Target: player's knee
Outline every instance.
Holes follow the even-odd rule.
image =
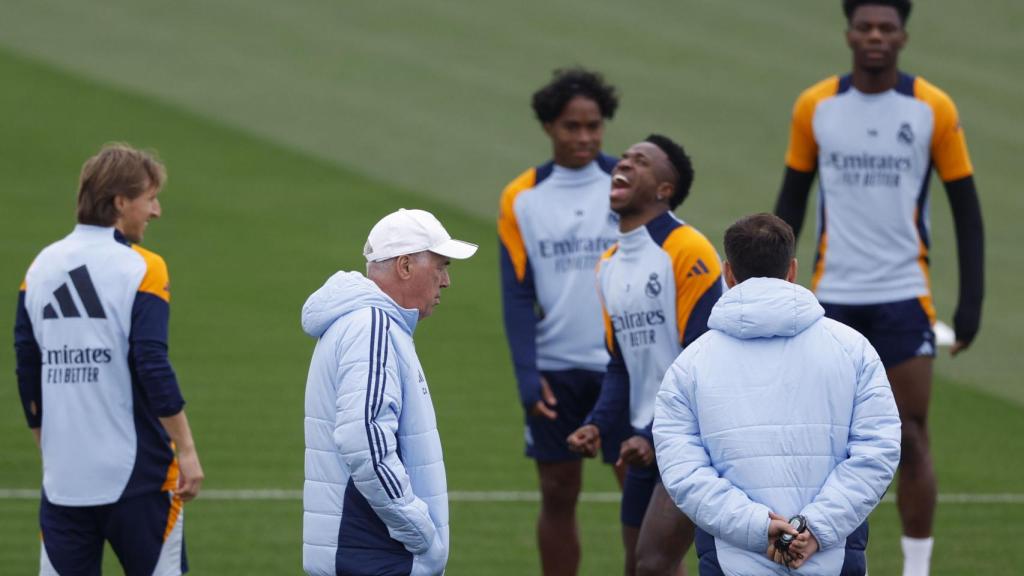
[[[542,491],[542,502],[545,513],[574,513],[578,497],[578,490],[572,490],[570,487],[561,486]]]
[[[926,420],[922,418],[902,418],[901,423],[902,445],[905,452],[908,448],[912,451],[921,450],[927,450],[929,435]]]
[[[571,474],[544,474],[541,479],[541,488],[543,508],[548,512],[570,512],[574,511],[581,487],[579,478]]]
[[[926,458],[929,452],[929,438],[926,424],[923,419],[902,419],[902,426],[901,453],[901,466],[913,466],[922,461]]]
[[[636,576],[672,576],[680,559],[673,551],[667,550],[657,542],[642,536],[650,536],[650,532],[642,535],[638,542],[635,554],[636,560]]]
[[[671,576],[673,573],[673,558],[670,557],[657,551],[637,549],[636,558],[636,576]]]

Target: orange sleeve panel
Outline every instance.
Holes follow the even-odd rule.
[[[515,200],[520,193],[533,187],[536,181],[536,168],[529,168],[506,186],[501,196],[499,207],[498,226],[498,233],[500,241],[508,253],[512,262],[517,279],[522,282],[526,274],[527,256],[525,245],[519,228],[514,209]]]
[[[722,270],[720,261],[715,249],[705,236],[691,226],[686,225],[673,230],[665,240],[663,248],[672,260],[676,293],[676,312],[680,341],[684,337],[691,314],[703,295],[716,283],[720,282]]]
[[[23,292],[27,290],[27,278],[23,279],[18,290]]]
[[[934,124],[930,150],[932,159],[941,179],[945,182],[961,179],[973,174],[973,169],[956,107],[953,101],[945,92],[917,76],[914,85],[914,96],[929,105],[933,112]]]
[[[170,303],[169,274],[166,264],[162,257],[137,245],[132,245],[132,249],[143,257],[147,267],[146,272],[137,291],[148,293],[156,296],[162,299],[166,302]]]
[[[813,133],[813,118],[816,107],[823,100],[833,96],[838,92],[839,82],[838,76],[833,76],[812,86],[799,95],[793,107],[789,139],[785,160],[787,167],[803,172],[814,172],[817,163],[818,146]]]
[[[616,243],[603,253],[596,267],[597,288],[603,317],[605,333],[605,341],[607,349],[610,354],[614,353],[616,344],[613,326],[605,304],[603,294],[600,289],[600,272],[601,268],[612,256],[617,250],[619,244]]]

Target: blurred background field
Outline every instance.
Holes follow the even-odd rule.
[[[529,110],[529,96],[557,66],[581,64],[602,70],[623,94],[621,111],[606,129],[605,151],[616,154],[654,130],[682,140],[694,159],[697,177],[693,193],[678,212],[720,246],[721,233],[738,215],[771,209],[781,177],[790,106],[799,91],[820,78],[849,69],[839,1],[539,2],[402,1],[355,3],[314,0],[105,1],[95,2],[0,0],[0,285],[9,286],[9,306],[0,306],[0,326],[12,326],[17,285],[37,250],[71,230],[78,168],[104,141],[121,140],[158,150],[170,170],[162,220],[151,225],[145,243],[169,261],[174,294],[171,348],[211,490],[302,489],[302,393],[312,342],[299,330],[298,313],[304,298],[336,269],[360,269],[365,233],[379,217],[400,206],[433,209],[455,235],[481,243],[478,257],[452,267],[453,282],[435,316],[417,330],[417,345],[432,386],[452,491],[534,491],[533,464],[522,456],[522,423],[501,325],[494,218],[500,189],[522,169],[548,159],[549,145]],[[979,3],[935,0],[916,4],[902,67],[945,88],[958,104],[973,158],[987,227],[987,294],[981,334],[968,354],[938,360],[932,412],[933,442],[941,492],[971,501],[939,505],[934,574],[1012,573],[1024,563],[1015,535],[1024,525],[1024,388],[1021,384],[1020,326],[1024,323],[1024,259],[1014,230],[1024,212],[1015,169],[1024,153],[1024,84],[1018,72],[1024,7],[1008,0]],[[200,500],[187,508],[189,554],[194,574],[300,574],[301,501]],[[536,502],[453,501],[451,574],[514,575],[539,573],[533,533]],[[10,329],[2,330],[0,343],[0,490],[38,488],[40,464],[17,402]],[[31,574],[38,569],[36,501],[0,498],[0,573]],[[585,574],[620,574],[621,552],[615,503],[584,502],[580,509]],[[955,243],[944,191],[933,185],[933,286],[941,319],[951,320],[956,293]],[[898,522],[894,504],[884,502],[872,518],[871,573],[899,573]],[[589,465],[584,490],[598,494],[615,490],[609,471]],[[813,238],[805,233],[799,257],[810,264]],[[976,503],[995,494],[999,503]]]

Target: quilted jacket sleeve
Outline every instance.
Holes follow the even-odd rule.
[[[389,530],[391,537],[400,542],[414,555],[424,554],[429,548],[437,535],[429,514],[427,504],[412,492],[407,472],[397,453],[397,429],[402,407],[402,389],[398,367],[397,348],[392,344],[391,321],[384,312],[376,308],[367,308],[358,312],[359,318],[340,340],[338,353],[339,363],[334,440],[357,488]]]
[[[664,379],[656,401],[653,432],[658,464],[666,490],[678,507],[698,526],[712,535],[738,547],[755,552],[763,552],[768,544],[769,508],[754,502],[741,490],[718,474],[711,464],[710,458],[702,442],[699,424],[695,414],[693,389],[694,383],[688,368],[693,349],[689,347],[671,366]]]
[[[800,512],[807,518],[809,527],[823,549],[842,544],[850,533],[861,524],[880,501],[892,479],[900,459],[901,425],[895,401],[884,369],[875,350],[861,337],[851,351],[858,368],[857,390],[848,442],[848,457],[831,472],[817,496]]]

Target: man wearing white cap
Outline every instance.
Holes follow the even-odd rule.
[[[450,285],[448,266],[451,259],[467,259],[478,250],[474,244],[453,239],[429,211],[401,209],[382,218],[370,232],[363,253],[367,260],[367,273],[338,272],[308,298],[301,313],[304,332],[318,339],[308,373],[305,400],[305,468],[303,541],[303,567],[307,574],[339,576],[422,576],[444,574],[449,548],[447,487],[441,447],[428,385],[415,351],[412,335],[418,321],[430,315],[440,300],[440,290]]]

